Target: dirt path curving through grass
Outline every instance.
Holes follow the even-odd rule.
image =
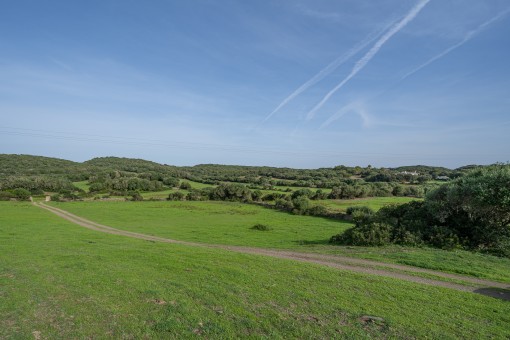
[[[410,266],[332,255],[328,255],[282,250],[258,248],[238,246],[218,245],[190,242],[170,239],[127,231],[114,228],[91,221],[55,207],[49,206],[40,202],[32,202],[35,206],[45,209],[73,223],[89,229],[106,233],[125,236],[155,242],[178,244],[197,247],[204,247],[221,249],[241,253],[267,256],[284,259],[317,264],[338,269],[379,276],[394,278],[412,282],[453,289],[460,291],[477,293],[505,300],[510,301],[510,284],[481,279]],[[459,281],[459,283],[443,281],[439,278]],[[438,279],[420,276],[420,274],[437,277]]]

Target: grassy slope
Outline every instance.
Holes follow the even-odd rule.
[[[409,197],[372,197],[368,198],[359,199],[331,200],[321,200],[315,201],[327,207],[331,211],[345,212],[348,207],[359,206],[367,206],[376,211],[384,206],[392,204],[398,204],[407,203],[414,200],[417,200],[417,198]]]
[[[90,184],[89,186],[88,181],[80,181],[78,182],[73,182],[73,185],[78,188],[84,190],[85,192],[89,192],[89,190]]]
[[[447,272],[455,273],[493,280],[510,283],[510,259],[497,257],[484,254],[461,250],[448,251],[434,248],[424,247],[419,248],[417,247],[389,246],[381,247],[364,247],[322,245],[308,247],[306,251],[354,257],[392,263],[408,265]]]
[[[71,224],[49,213],[25,203],[0,202],[0,338],[31,338],[35,330],[44,338],[84,338],[91,337],[140,338],[144,337],[179,338],[201,334],[211,338],[242,337],[359,338],[368,337],[415,338],[502,338],[510,336],[510,303],[478,295],[324,268],[320,266],[255,256],[229,253],[224,251],[154,243],[94,232]],[[364,324],[358,320],[361,315],[372,315],[384,318],[383,324]]]
[[[446,251],[428,248],[400,247],[348,247],[332,246],[328,244],[329,237],[351,227],[348,223],[314,217],[292,215],[251,205],[223,202],[96,202],[51,203],[56,206],[98,222],[122,229],[171,238],[198,242],[276,248],[291,248],[296,250],[343,255],[411,265],[506,282],[510,282],[510,259],[499,258],[465,251]],[[248,229],[256,223],[266,224],[274,228],[269,231],[257,231]]]
[[[98,222],[118,228],[182,240],[209,243],[266,247],[291,248],[303,243],[326,243],[330,236],[348,228],[351,224],[341,221],[314,217],[293,215],[253,205],[225,202],[94,202],[85,202],[51,203],[56,206]],[[257,223],[269,225],[273,230],[262,232],[249,229]]]

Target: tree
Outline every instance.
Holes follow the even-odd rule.
[[[181,181],[179,188],[185,190],[190,190],[192,188],[190,183],[185,181],[183,181],[182,183]]]
[[[455,229],[459,237],[468,239],[471,247],[480,248],[490,248],[504,239],[510,238],[510,165],[499,164],[489,167],[477,168],[462,177],[456,179],[442,186],[428,194],[425,201],[428,212],[438,220],[441,224]]]
[[[17,188],[13,190],[12,191],[13,194],[17,199],[22,200],[27,200],[29,199],[31,195],[30,191],[27,190],[23,188]]]

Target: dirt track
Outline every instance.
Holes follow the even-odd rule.
[[[318,264],[338,269],[399,279],[429,285],[482,294],[505,300],[510,301],[510,284],[508,284],[431,270],[409,266],[331,255],[325,255],[282,250],[220,245],[214,245],[182,241],[169,239],[122,230],[99,224],[70,213],[64,210],[49,206],[42,203],[33,203],[34,205],[49,211],[73,223],[89,229],[106,233],[131,237],[149,241],[179,244],[190,246],[216,248],[240,253],[260,255]],[[412,275],[414,273],[421,273],[449,279],[458,280],[466,284],[460,284]]]

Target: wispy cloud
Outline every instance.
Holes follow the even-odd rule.
[[[350,49],[345,53],[336,59],[315,75],[303,84],[283,100],[272,112],[268,114],[262,122],[263,123],[267,121],[283,107],[303,92],[323,79],[330,74],[336,69],[362,50],[374,40],[382,34],[388,27],[386,26],[382,29],[380,29],[371,33],[360,42]]]
[[[420,0],[405,16],[405,17],[388,30],[372,47],[361,59],[357,61],[353,68],[347,77],[344,78],[341,82],[325,95],[321,101],[310,111],[308,113],[306,119],[309,120],[313,118],[315,114],[329,99],[329,98],[341,88],[361,70],[365,67],[368,63],[378,52],[382,47],[391,37],[397,33],[416,17],[423,8],[431,0]]]
[[[403,80],[407,78],[420,70],[446,55],[466,43],[489,26],[500,19],[505,16],[510,12],[510,8],[509,8],[495,16],[489,20],[483,23],[475,29],[468,32],[461,41],[451,46],[440,53],[419,66],[404,75],[400,80]]]
[[[360,102],[353,102],[343,107],[333,115],[324,122],[320,127],[320,129],[325,128],[333,122],[339,119],[345,115],[349,113],[353,113],[358,115],[362,121],[362,126],[366,128],[373,125],[373,120],[367,111],[364,105]]]

